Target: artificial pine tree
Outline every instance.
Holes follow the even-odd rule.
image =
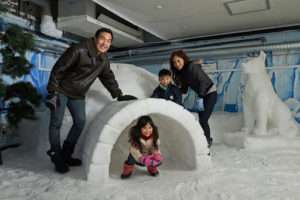
[[[4,4],[0,3],[0,14],[2,12],[6,12],[8,10],[2,5]]]
[[[20,81],[21,77],[29,73],[32,66],[27,60],[25,56],[26,51],[32,49],[34,44],[33,36],[31,34],[24,32],[19,26],[11,26],[1,37],[1,48],[0,52],[2,55],[2,61],[0,75],[1,73],[0,80],[0,152],[7,148],[19,145],[19,142],[9,139],[15,137],[11,130],[16,127],[22,119],[36,119],[34,109],[34,107],[38,107],[41,101],[41,96],[38,94],[36,89],[28,82]],[[0,10],[3,10],[3,6],[0,5]]]
[[[34,111],[34,107],[39,106],[41,98],[36,89],[28,82],[18,81],[19,78],[29,73],[32,66],[27,60],[25,56],[26,51],[32,49],[34,44],[33,36],[28,33],[24,33],[20,27],[15,26],[11,26],[7,30],[2,38],[2,43],[4,46],[0,51],[2,55],[3,63],[1,69],[2,75],[0,79],[1,83],[0,90],[0,94],[2,94],[2,100],[4,104],[4,107],[7,111],[7,119],[10,126],[16,127],[20,121],[24,118],[29,119],[35,119]],[[16,81],[12,84],[6,84],[2,77],[4,75],[8,76]]]

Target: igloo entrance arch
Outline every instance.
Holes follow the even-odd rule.
[[[85,171],[88,180],[99,181],[106,180],[114,175],[119,175],[124,161],[128,155],[128,130],[139,116],[144,115],[150,115],[159,128],[161,141],[161,150],[165,157],[165,161],[162,168],[169,169],[187,170],[207,168],[210,164],[210,158],[208,155],[208,150],[206,141],[201,128],[195,117],[180,106],[172,102],[160,99],[153,99],[149,98],[135,101],[121,102],[115,102],[108,105],[99,113],[95,116],[87,131],[86,140],[84,144],[83,157]]]

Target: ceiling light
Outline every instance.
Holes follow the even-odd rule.
[[[224,5],[230,16],[231,15],[239,15],[257,12],[261,12],[263,11],[270,10],[270,4],[269,0],[231,0],[233,1],[228,1],[224,3]]]
[[[156,8],[158,9],[162,9],[164,7],[161,5],[157,5]]]

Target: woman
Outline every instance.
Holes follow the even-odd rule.
[[[206,137],[208,144],[209,148],[212,144],[213,139],[210,134],[210,128],[208,123],[209,117],[210,117],[217,100],[217,96],[216,87],[212,81],[206,73],[202,69],[202,65],[191,62],[185,52],[181,50],[177,50],[172,53],[169,60],[171,69],[173,73],[173,79],[176,85],[181,88],[182,92],[186,93],[189,86],[193,90],[198,94],[200,98],[203,98],[204,111],[198,112],[199,118],[199,122],[203,130]]]

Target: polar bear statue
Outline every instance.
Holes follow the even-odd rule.
[[[266,56],[264,52],[261,51],[259,56],[254,58],[249,59],[248,61],[242,64],[242,70],[245,80],[245,88],[243,96],[244,122],[244,129],[247,133],[251,133],[255,135],[268,135],[274,133],[286,136],[295,136],[298,132],[298,127],[292,116],[290,111],[286,104],[282,102],[274,91],[269,77],[265,69],[265,60]]]

